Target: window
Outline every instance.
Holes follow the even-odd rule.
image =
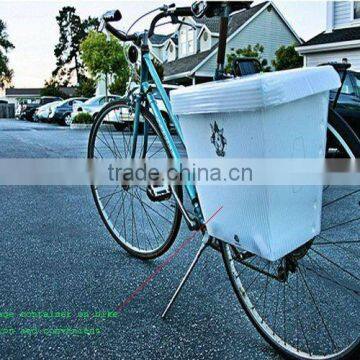
[[[349,76],[347,75],[344,82],[341,92],[342,94],[349,95],[354,95],[355,92],[354,89],[353,85]],[[342,73],[340,75],[342,78]]]
[[[354,20],[360,20],[360,1],[354,1]]]
[[[189,54],[193,54],[194,52],[194,31],[193,29],[189,29],[188,32],[188,52]]]
[[[358,93],[359,96],[360,94],[360,74],[356,74],[354,73],[355,86]]]
[[[170,53],[172,53],[174,49],[174,48],[173,44],[170,44],[169,51],[170,49]]]
[[[207,30],[204,30],[204,31],[201,37],[200,46],[200,51],[206,51],[210,49],[211,47],[211,39],[210,35]]]
[[[179,44],[180,44],[179,48],[180,56],[183,57],[187,55],[195,53],[195,31],[191,28],[187,29],[184,29],[180,30],[179,39]]]
[[[181,29],[179,38],[180,46],[180,50],[182,55],[186,55],[187,51],[187,46],[186,31]]]

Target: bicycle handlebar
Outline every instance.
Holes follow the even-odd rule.
[[[193,15],[191,7],[180,7],[173,10],[168,9],[172,7],[171,4],[168,8],[155,16],[151,23],[150,28],[148,34],[149,39],[154,33],[156,25],[160,20],[167,17],[171,17],[175,18],[181,16],[191,16]],[[103,22],[104,20],[106,30],[110,32],[114,36],[121,41],[125,42],[132,41],[136,43],[139,39],[139,34],[135,33],[129,35],[124,32],[113,27],[109,22],[118,20],[113,17],[118,18],[118,14],[116,13],[117,16],[112,16],[116,14],[113,12],[108,12],[107,15],[103,17]],[[120,17],[121,20],[121,14]]]
[[[154,17],[154,19],[152,20],[148,35],[150,39],[154,34],[155,28],[157,23],[163,18],[167,17],[171,17],[174,19],[178,17],[194,16],[191,7],[179,7],[175,9],[170,11],[163,12]]]
[[[172,4],[158,9],[162,11],[154,17],[151,23],[148,35],[149,39],[153,36],[157,24],[162,18],[171,17],[173,23],[178,23],[178,17],[196,16],[196,3],[191,7],[180,7],[174,8],[175,4]],[[206,7],[204,12],[198,15],[198,17],[206,16],[211,17],[219,15],[221,10],[225,5],[229,7],[230,12],[246,8],[249,8],[252,1],[239,1],[241,2],[231,1],[227,2],[221,1],[215,1],[213,2],[204,2]],[[122,31],[116,29],[108,22],[121,20],[121,13],[118,11],[110,11],[103,16],[103,20],[105,23],[105,28],[118,39],[124,42],[132,41],[138,43],[140,39],[140,35],[136,33],[129,35]]]
[[[137,42],[139,38],[138,34],[134,33],[135,34],[128,35],[124,32],[120,30],[116,29],[111,25],[107,22],[105,20],[105,27],[107,31],[108,31],[118,39],[121,41],[126,42],[130,41]]]

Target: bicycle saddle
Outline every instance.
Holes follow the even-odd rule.
[[[320,66],[324,66],[328,65],[333,66],[336,71],[341,72],[342,72],[349,69],[351,66],[351,64],[346,62],[347,63],[341,62],[343,63],[335,62],[327,62],[329,63],[324,63],[317,65]]]

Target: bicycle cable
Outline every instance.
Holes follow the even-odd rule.
[[[142,15],[134,21],[128,29],[126,33],[127,36],[128,34],[132,28],[133,28],[135,24],[145,17],[157,11],[161,10],[163,6],[162,6],[160,7],[159,7],[148,12]]]
[[[130,73],[128,85],[128,89],[130,89],[132,80],[138,75],[137,72],[136,64],[132,64],[129,59],[128,56],[127,47],[123,45],[123,51],[125,59],[127,62],[130,68]],[[156,8],[144,14],[135,20],[131,25],[126,32],[126,36],[127,35],[137,22],[138,22],[145,17],[157,11],[162,10],[163,6]],[[155,26],[158,27],[172,23],[172,21],[168,21],[157,25]]]
[[[131,63],[128,57],[128,54],[126,46],[124,45],[123,47],[123,51],[125,59],[130,67],[131,68],[130,72],[131,72],[129,81],[131,82],[131,80],[134,76],[134,73],[136,73],[136,65]],[[163,8],[163,6],[156,8],[142,15],[133,22],[126,32],[126,35],[128,35],[130,31],[134,26],[134,25],[142,19],[151,14]]]

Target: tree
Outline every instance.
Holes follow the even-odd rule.
[[[45,88],[41,89],[40,94],[42,96],[51,96],[60,97],[64,99],[68,97],[66,94],[61,91],[59,82],[53,78],[51,78],[51,79],[45,82],[44,87]]]
[[[125,91],[126,91],[126,87],[129,80],[129,76],[126,76],[125,72],[123,75],[123,76],[116,75],[112,83],[110,84],[109,89],[111,94],[118,95],[124,95]]]
[[[0,18],[0,88],[4,88],[6,84],[10,84],[13,76],[13,70],[9,68],[8,63],[8,58],[6,54],[7,54],[9,50],[11,50],[15,48],[13,44],[9,41],[7,32],[6,31],[6,25]]]
[[[262,72],[267,72],[271,71],[271,67],[269,65],[268,67],[268,62],[267,60],[263,58],[264,47],[260,44],[256,44],[253,48],[251,45],[246,46],[248,47],[238,49],[227,55],[227,59],[226,72],[229,73],[231,72],[232,64],[235,59],[241,57],[245,57],[254,58],[260,61],[260,68]]]
[[[79,97],[85,97],[90,98],[94,96],[96,89],[96,81],[93,79],[83,77],[80,81],[75,91],[75,92],[74,96]]]
[[[303,66],[303,57],[299,55],[295,49],[295,45],[291,45],[289,46],[282,46],[276,51],[275,56],[276,54],[276,59],[272,61],[272,63],[274,67],[277,71],[291,69],[298,68]]]
[[[63,86],[67,86],[75,75],[75,82],[78,83],[84,76],[84,69],[79,56],[81,42],[85,39],[89,31],[98,27],[99,23],[98,19],[92,18],[90,17],[83,21],[81,19],[76,13],[76,8],[69,6],[62,8],[56,18],[59,28],[60,35],[58,44],[55,47],[54,53],[57,60],[56,63],[56,68],[52,74]]]
[[[109,74],[114,76],[114,85],[110,88],[117,93],[122,94],[125,92],[127,83],[130,73],[129,67],[124,54],[123,48],[119,41],[112,36],[108,40],[105,34],[92,31],[82,43],[81,46],[81,59],[93,77],[98,80],[99,80],[104,74],[107,80]]]
[[[158,75],[159,76],[161,80],[163,80],[164,70],[163,65],[158,60],[154,59],[153,58],[153,63]]]

